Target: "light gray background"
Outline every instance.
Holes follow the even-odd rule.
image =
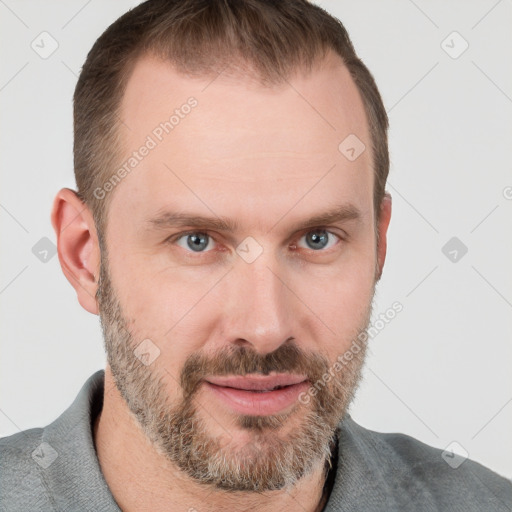
[[[358,52],[374,74],[390,116],[391,169],[388,188],[394,199],[385,272],[377,291],[376,317],[398,300],[404,308],[372,341],[364,381],[350,412],[356,421],[373,430],[406,433],[443,450],[456,440],[456,450],[508,477],[512,477],[512,347],[512,172],[511,157],[512,125],[512,41],[510,0],[452,1],[343,1],[318,2],[345,23]],[[78,73],[89,49],[105,28],[137,1],[28,1],[0,0],[0,35],[1,180],[0,205],[1,246],[0,291],[1,325],[0,400],[0,437],[53,421],[71,402],[88,376],[105,365],[99,320],[79,307],[74,291],[61,272],[57,255],[43,262],[34,255],[31,248],[44,236],[55,242],[49,211],[58,188],[75,186],[72,170],[72,96]],[[468,253],[453,263],[441,250],[454,235],[468,247]],[[51,42],[39,35],[46,30],[59,44],[55,52],[44,60],[31,48],[32,41],[49,51]],[[452,58],[465,44],[451,33],[456,30],[470,45],[458,58]]]

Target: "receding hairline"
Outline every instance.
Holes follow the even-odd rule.
[[[361,95],[359,88],[354,80],[349,68],[341,55],[331,48],[326,48],[313,59],[310,63],[300,62],[291,67],[283,74],[278,71],[271,75],[264,74],[253,61],[247,60],[241,55],[234,54],[220,60],[215,60],[204,66],[199,66],[192,63],[184,66],[179,62],[157,48],[149,47],[141,50],[133,54],[125,65],[123,72],[122,81],[124,86],[119,99],[118,111],[122,104],[129,84],[136,68],[142,61],[152,61],[163,64],[176,73],[179,77],[195,80],[223,80],[228,81],[250,83],[260,87],[272,88],[281,86],[285,87],[290,86],[290,81],[298,77],[306,78],[319,71],[328,69],[343,68],[346,72],[358,93],[364,107],[364,100]]]
[[[122,152],[115,149],[119,145],[118,118],[127,83],[136,64],[142,58],[153,53],[167,59],[184,74],[215,78],[221,69],[224,76],[256,81],[264,85],[283,83],[283,79],[299,72],[307,72],[320,63],[328,52],[338,57],[336,63],[344,62],[362,98],[371,139],[373,167],[379,178],[375,183],[375,201],[382,196],[389,166],[387,151],[387,119],[378,90],[370,72],[358,57],[347,32],[342,23],[320,7],[302,0],[273,3],[257,0],[233,3],[222,0],[205,2],[154,0],[139,5],[116,20],[98,39],[89,53],[75,91],[75,145],[75,172],[79,191],[92,209],[100,230],[112,193],[101,201],[96,200],[92,190],[115,169],[115,165],[121,161]]]
[[[180,76],[186,78],[202,80],[225,80],[229,83],[242,81],[252,83],[255,87],[282,88],[290,87],[290,80],[298,76],[306,78],[319,71],[341,67],[347,72],[347,76],[360,100],[364,121],[365,131],[371,139],[371,129],[363,98],[342,56],[329,47],[322,55],[312,62],[310,68],[299,64],[290,70],[286,76],[281,76],[281,80],[268,81],[251,62],[242,60],[238,58],[230,59],[221,71],[220,75],[212,68],[191,74],[189,70],[178,67],[174,61],[163,55],[150,49],[137,53],[127,65],[128,72],[124,76],[124,88],[119,100],[118,106],[116,110],[117,120],[113,127],[115,132],[118,143],[116,159],[116,165],[125,160],[129,147],[122,145],[127,141],[127,137],[120,137],[119,130],[122,120],[119,116],[122,112],[127,90],[133,77],[137,65],[144,61],[152,61],[163,64]],[[116,187],[107,197],[104,203],[103,229],[106,233],[111,202],[119,187]],[[373,150],[369,148],[372,153],[369,163],[370,167],[369,171],[372,175],[372,188],[374,188],[375,175]]]

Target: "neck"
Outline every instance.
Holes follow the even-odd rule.
[[[239,511],[258,510],[263,512],[279,510],[285,512],[299,509],[309,512],[320,512],[325,505],[327,496],[323,492],[326,475],[325,463],[321,463],[313,472],[300,480],[293,488],[259,493],[249,492],[219,490],[200,484],[181,471],[162,455],[156,451],[147,439],[116,388],[108,367],[105,372],[105,387],[103,409],[96,419],[93,430],[94,440],[101,470],[115,500],[123,512],[167,511],[172,504],[172,509],[197,510],[204,512],[212,512],[231,508]]]

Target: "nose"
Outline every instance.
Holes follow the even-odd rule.
[[[264,354],[272,352],[280,346],[297,335],[294,324],[299,313],[293,310],[298,308],[297,300],[287,286],[285,272],[277,263],[273,257],[263,253],[253,263],[248,263],[242,259],[237,261],[227,281],[226,297],[228,297],[223,313],[224,334],[228,337],[227,341],[233,344],[250,346],[259,353]]]

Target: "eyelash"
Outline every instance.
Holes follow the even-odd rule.
[[[328,254],[342,242],[346,241],[348,237],[344,237],[323,227],[318,228],[314,228],[302,233],[299,238],[299,240],[308,234],[320,231],[324,231],[329,234],[332,235],[340,241],[333,246],[324,250],[304,249],[310,253],[323,254]],[[212,240],[217,243],[214,237],[208,232],[208,231],[194,230],[180,233],[173,235],[165,240],[165,243],[170,245],[174,244],[180,239],[193,234],[200,234],[207,235]],[[214,249],[208,251],[196,252],[190,250],[184,249],[189,256],[193,258],[208,254],[214,251]],[[293,243],[293,247],[297,247],[297,244]]]

